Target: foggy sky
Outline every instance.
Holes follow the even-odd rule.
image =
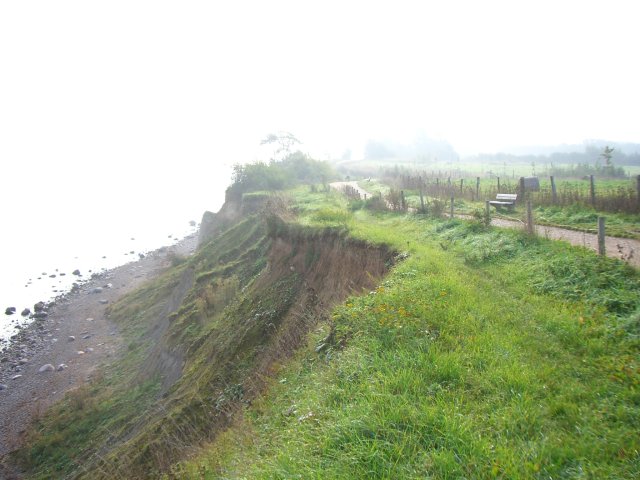
[[[640,142],[640,130],[635,116],[640,109],[637,18],[639,9],[634,1],[568,1],[336,2],[179,2],[130,0],[105,2],[67,1],[1,2],[0,7],[0,152],[3,177],[22,178],[37,169],[63,183],[71,180],[59,173],[62,168],[84,182],[98,167],[104,179],[116,182],[126,172],[125,187],[132,188],[151,173],[167,188],[195,172],[216,176],[216,165],[260,158],[259,141],[270,131],[289,130],[304,142],[303,149],[321,158],[340,155],[347,147],[358,151],[368,138],[382,137],[408,140],[420,131],[449,142],[462,154],[527,144],[579,143],[588,137]]]

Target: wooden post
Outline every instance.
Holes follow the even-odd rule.
[[[534,227],[533,222],[533,218],[531,202],[530,200],[527,200],[526,206],[527,210],[527,232],[531,235],[533,235],[535,230]]]
[[[591,203],[592,207],[596,208],[595,207],[595,198],[596,200],[595,191],[595,186],[594,175],[590,175],[590,187]]]
[[[479,195],[480,181],[480,177],[477,177],[476,186],[476,198],[479,199]]]
[[[421,209],[421,213],[425,214],[425,209],[423,193],[422,189],[421,187],[419,191],[420,197]]]
[[[497,192],[500,193],[501,186],[500,183],[500,177],[497,177]]]
[[[605,217],[599,216],[598,219],[598,253],[602,256],[606,255],[605,236]]]
[[[453,219],[454,217],[454,197],[455,196],[451,195],[450,204],[450,218]]]
[[[640,211],[640,175],[637,175],[637,194],[636,201],[637,207]]]
[[[489,199],[485,201],[485,206],[486,216],[487,226],[490,225],[491,221],[491,216]]]
[[[525,186],[524,177],[520,177],[520,197],[523,201],[525,198]]]
[[[401,198],[401,207],[403,211],[406,209],[406,204],[405,200],[404,191],[401,190],[400,194]]]
[[[367,199],[367,195],[365,192],[364,197],[365,202]]]
[[[448,185],[450,188],[451,184],[451,179],[449,175],[448,180]]]
[[[639,206],[640,204],[640,174],[638,177],[638,183],[639,201]],[[463,184],[464,180],[462,179],[460,179],[460,191],[461,195],[463,191]]]
[[[557,193],[555,181],[554,176],[550,176],[551,185],[552,197],[552,203],[553,205],[557,204]]]

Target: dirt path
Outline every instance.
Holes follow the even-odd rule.
[[[597,251],[598,247],[597,235],[589,233],[555,227],[540,225],[536,225],[535,229],[537,235],[550,239],[557,240],[566,241],[572,245],[581,246]],[[620,259],[639,269],[640,267],[640,241],[631,239],[606,236],[605,240],[606,252],[607,256]],[[372,194],[361,188],[356,181],[348,182],[334,182],[329,185],[336,190],[343,190],[344,186],[349,186],[355,189],[363,196],[371,197]],[[500,218],[493,218],[491,224],[495,226],[507,228],[524,228],[524,224],[519,221]],[[457,218],[471,218],[470,216],[458,215]]]
[[[556,240],[566,241],[573,245],[582,246],[597,251],[598,245],[597,234],[583,232],[555,227],[540,225],[536,225],[535,229],[538,236]],[[605,242],[606,252],[607,256],[620,259],[636,267],[640,267],[640,241],[632,239],[605,236]],[[509,228],[524,228],[524,224],[518,221],[494,218],[491,223],[492,225]]]
[[[30,423],[67,392],[90,380],[92,374],[98,365],[110,362],[119,355],[123,340],[117,328],[105,315],[105,310],[109,305],[147,280],[156,276],[169,265],[172,253],[188,255],[195,249],[198,235],[191,235],[174,246],[162,248],[139,260],[102,273],[83,284],[77,292],[68,294],[55,302],[48,310],[48,316],[42,320],[37,320],[22,330],[0,354],[0,463],[5,455],[19,446]],[[0,478],[14,478],[15,472],[6,470],[0,465]],[[53,365],[54,371],[38,371],[47,364]]]

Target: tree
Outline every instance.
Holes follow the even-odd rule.
[[[604,159],[605,165],[607,167],[611,167],[612,165],[612,155],[615,149],[610,147],[607,144],[600,155],[600,157]]]
[[[275,155],[281,155],[281,158],[285,158],[290,155],[293,145],[302,143],[293,135],[289,132],[278,132],[277,134],[271,133],[266,136],[260,143],[260,145],[270,145],[277,144],[278,148],[275,152]]]

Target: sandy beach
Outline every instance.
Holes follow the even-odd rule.
[[[108,306],[149,279],[153,278],[169,266],[172,255],[189,255],[196,249],[197,232],[169,247],[163,247],[150,253],[141,259],[95,275],[76,290],[61,296],[47,306],[48,317],[41,319],[36,319],[18,333],[0,354],[0,464],[4,464],[5,455],[18,447],[22,441],[30,423],[67,392],[90,380],[97,367],[117,359],[123,345],[123,340],[117,327],[104,314]],[[18,473],[0,465],[0,478],[20,478]]]

